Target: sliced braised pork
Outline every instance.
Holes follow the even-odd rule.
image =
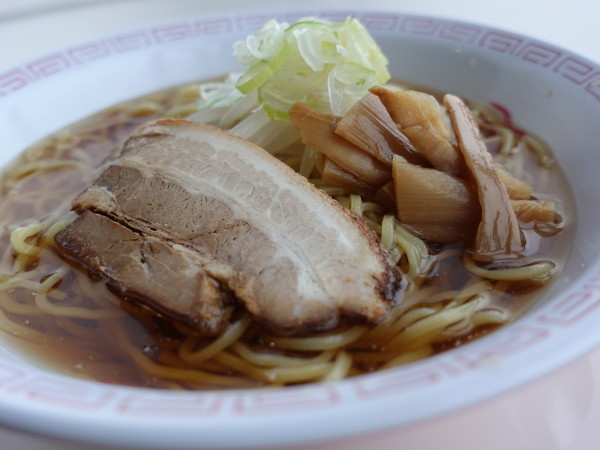
[[[73,256],[92,272],[104,275],[113,287],[127,298],[144,300],[151,299],[156,308],[163,312],[186,320],[208,335],[216,334],[226,326],[233,311],[233,299],[229,291],[203,269],[203,258],[196,252],[180,245],[175,245],[149,234],[140,234],[102,215],[84,209],[81,214],[67,230],[61,233],[58,239],[65,252]]]
[[[396,280],[376,237],[362,221],[259,147],[216,128],[183,120],[165,119],[143,126],[128,139],[118,160],[105,171],[92,186],[73,202],[81,218],[57,235],[56,241],[68,256],[103,276],[124,293],[135,291],[135,296],[163,310],[174,311],[209,329],[217,330],[229,315],[227,299],[230,292],[259,320],[282,333],[333,327],[343,316],[358,317],[374,323],[385,318],[396,287]],[[172,293],[197,283],[197,295],[192,303],[167,296],[155,285],[172,274]],[[99,234],[109,235],[108,229],[114,227],[130,231],[131,239],[112,238],[98,239]],[[149,249],[156,245],[160,247],[160,262]],[[181,282],[181,272],[188,273],[195,281]],[[166,271],[157,277],[160,264]],[[217,296],[212,289],[221,290]]]

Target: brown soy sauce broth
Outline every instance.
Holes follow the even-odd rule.
[[[3,333],[19,351],[38,364],[68,375],[110,383],[157,388],[203,388],[207,386],[190,381],[174,383],[166,376],[142,370],[124,348],[123,332],[137,350],[158,364],[186,370],[199,368],[177,358],[177,352],[185,339],[201,340],[187,325],[170,320],[143,306],[110,293],[99,278],[84,274],[92,291],[74,293],[71,287],[81,277],[79,268],[69,266],[47,247],[37,256],[29,259],[26,268],[39,271],[37,282],[67,266],[69,272],[54,289],[66,294],[50,299],[58,305],[72,305],[109,311],[115,316],[110,319],[98,320],[58,317],[40,312],[28,314],[22,312],[35,310],[32,291],[21,287],[0,291],[0,307],[7,319],[30,331],[32,336],[22,339]],[[191,114],[198,94],[194,87],[178,87],[136,99],[97,114],[71,126],[68,133],[62,132],[43,141],[25,152],[22,157],[5,170],[0,180],[1,206],[3,214],[0,241],[0,273],[10,274],[15,263],[9,233],[15,226],[38,221],[51,214],[67,214],[70,201],[96,177],[96,169],[119,148],[127,137],[140,124],[159,117]],[[542,255],[556,264],[556,273],[561,271],[572,240],[572,203],[567,181],[559,167],[555,166],[542,175],[526,180],[534,185],[535,190],[556,201],[564,220],[564,230],[549,239],[540,239],[538,231],[529,226],[524,229],[528,245],[526,257]],[[507,290],[494,292],[494,307],[508,312],[511,321],[522,315],[548,287],[534,281],[514,284]],[[433,269],[422,286],[440,289],[458,289],[472,276],[461,266],[458,254]],[[84,152],[86,164],[66,165],[36,172],[24,172],[18,176],[13,175],[33,161],[43,161],[56,157],[58,147],[61,160],[78,160]],[[444,351],[488,333],[498,327],[486,325],[471,330],[457,337],[435,343],[434,352]],[[253,324],[244,338],[249,345],[265,345],[259,325]],[[538,172],[534,156],[524,151],[523,174]],[[378,369],[381,364],[375,363],[354,367],[352,375]],[[432,252],[445,250],[445,246],[431,245]],[[257,382],[247,381],[245,386],[259,386]]]

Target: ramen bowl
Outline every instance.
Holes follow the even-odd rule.
[[[596,224],[600,215],[597,124],[600,113],[600,66],[562,49],[526,37],[478,25],[420,16],[365,11],[356,13],[389,57],[392,77],[444,92],[451,92],[477,102],[499,104],[509,120],[548,141],[571,183],[573,203],[563,205],[574,236],[572,248],[564,248],[566,263],[562,274],[527,313],[511,324],[473,342],[409,365],[334,382],[272,389],[193,392],[168,391],[125,387],[73,378],[44,368],[15,349],[4,335],[0,341],[0,425],[20,433],[60,439],[61,445],[71,442],[102,446],[156,448],[364,448],[365,444],[394,447],[404,442],[417,448],[449,448],[454,443],[467,443],[491,423],[535,412],[544,425],[531,425],[533,430],[551,429],[565,415],[548,416],[547,403],[557,401],[555,396],[566,377],[579,377],[579,389],[594,383],[587,371],[582,378],[574,368],[600,344],[600,230]],[[30,145],[80,119],[125,100],[176,85],[215,77],[241,69],[231,54],[231,44],[256,30],[270,17],[291,22],[306,16],[318,16],[336,21],[345,19],[345,12],[311,10],[307,11],[227,14],[193,18],[141,28],[78,44],[0,71],[0,123],[4,123],[0,165],[4,166]],[[570,424],[586,419],[591,400],[579,391],[571,401],[578,403]],[[533,443],[514,435],[511,448]],[[561,448],[559,440],[548,438],[545,448]],[[508,443],[504,432],[497,442]]]

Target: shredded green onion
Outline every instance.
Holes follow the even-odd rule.
[[[247,68],[235,85],[243,95],[257,90],[259,103],[270,119],[287,119],[287,111],[296,101],[304,102],[324,113],[342,115],[373,86],[383,84],[390,79],[386,59],[379,47],[362,24],[352,17],[336,24],[320,19],[306,18],[291,26],[272,20],[268,22],[256,33],[234,44],[234,56]]]

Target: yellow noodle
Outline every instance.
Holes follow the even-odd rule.
[[[57,160],[48,162],[42,161],[36,161],[29,163],[20,165],[18,169],[11,174],[15,178],[20,178],[28,175],[34,172],[46,171],[51,170],[78,165],[79,163],[75,161],[71,160]]]
[[[357,325],[339,333],[315,337],[308,337],[290,338],[270,336],[266,336],[265,339],[279,349],[311,351],[318,351],[329,350],[345,346],[358,339],[367,331],[367,327]]]
[[[246,387],[248,383],[238,378],[227,376],[221,376],[197,370],[190,370],[166,367],[156,363],[149,359],[145,354],[132,344],[125,332],[118,326],[113,330],[122,347],[138,366],[148,373],[155,376],[179,380],[233,387]]]
[[[421,307],[409,311],[405,313],[395,321],[392,323],[387,324],[386,331],[387,336],[388,334],[388,339],[394,335],[400,332],[407,327],[412,324],[439,311],[440,311],[441,307]]]
[[[110,304],[111,305],[116,303],[114,296],[108,289],[105,283],[101,282],[93,282],[90,278],[83,276],[76,276],[76,282],[83,295],[96,300],[96,303],[105,307]],[[119,308],[118,312],[122,312]]]
[[[243,359],[226,351],[222,351],[214,356],[214,360],[228,368],[260,381],[267,382],[273,382],[277,381],[274,376],[269,376],[266,369],[261,367],[257,367],[249,363]]]
[[[182,104],[187,104],[194,103],[198,101],[200,96],[198,84],[191,84],[183,87],[178,89],[174,96],[175,100],[174,105]]]
[[[477,326],[495,324],[501,324],[506,322],[509,320],[509,316],[507,312],[502,310],[496,309],[484,309],[475,312],[473,316],[471,321],[473,326]]]
[[[308,363],[314,363],[328,361],[332,359],[335,353],[331,351],[324,351],[312,358],[302,357],[304,358],[286,356],[278,354],[252,351],[248,346],[243,343],[238,341],[231,345],[231,349],[237,353],[241,357],[250,363],[259,366],[267,366],[300,365]]]
[[[491,297],[487,291],[474,296],[469,299],[469,303],[473,303],[477,304],[477,310],[473,311],[473,313],[466,316],[462,320],[451,325],[444,329],[434,341],[445,340],[454,336],[464,335],[474,328],[474,324],[473,319],[477,312],[490,304]],[[460,304],[453,304],[452,306],[443,308],[443,311],[445,311],[460,307]]]
[[[359,216],[363,215],[362,199],[360,195],[354,194],[349,195],[350,201],[350,208],[349,206],[350,211],[351,211]]]
[[[556,264],[549,261],[541,261],[525,266],[513,268],[499,269],[485,269],[477,265],[469,254],[465,252],[462,260],[465,267],[473,273],[487,279],[494,280],[510,280],[515,281],[537,279],[541,279],[550,275]]]
[[[40,272],[37,272],[32,271],[28,273],[19,273],[12,275],[0,275],[0,292],[3,292],[18,288],[21,288],[33,291],[39,286],[38,282],[31,279],[34,276]]]
[[[483,104],[472,104],[470,107],[476,117],[481,117],[483,120],[479,122],[482,124],[486,121],[499,124],[503,122],[503,119],[498,110],[489,105]]]
[[[412,350],[433,341],[439,333],[449,326],[471,316],[479,306],[479,302],[476,299],[463,305],[447,310],[436,312],[410,325],[397,336],[388,343],[389,348],[401,348],[405,350]]]
[[[380,368],[384,369],[395,367],[406,364],[423,359],[433,354],[433,348],[429,344],[418,349],[403,353],[396,357],[390,360]]]
[[[242,359],[228,352],[222,352],[214,357],[214,359],[232,369],[258,380],[275,384],[282,383],[298,383],[302,382],[313,381],[320,377],[324,376],[333,364],[329,362],[308,363],[300,366],[282,366],[269,369],[252,366]]]
[[[39,314],[39,309],[37,306],[29,304],[16,302],[9,299],[5,299],[2,304],[2,309],[6,312],[13,314],[24,315],[29,315],[33,316]]]
[[[49,246],[54,244],[54,238],[58,232],[67,227],[73,220],[62,220],[54,223],[46,230],[43,237],[45,245]]]
[[[196,104],[192,103],[193,104],[183,104],[175,106],[169,110],[164,113],[164,117],[186,117],[196,112],[197,108]]]
[[[141,103],[130,106],[127,110],[129,115],[135,117],[140,116],[151,115],[156,113],[160,111],[160,104],[154,101],[146,101]]]
[[[119,312],[107,310],[95,310],[81,307],[56,305],[48,300],[47,292],[56,284],[61,281],[66,272],[66,268],[61,270],[51,275],[41,284],[35,293],[35,304],[40,310],[52,315],[63,317],[74,317],[88,319],[105,319],[117,317],[121,315]]]
[[[443,309],[448,309],[462,304],[470,298],[474,296],[491,290],[493,285],[487,280],[481,280],[467,286],[460,291],[455,294],[452,299]],[[448,296],[444,298],[451,298]]]
[[[342,206],[348,209],[350,209],[350,197],[347,195],[338,195],[334,197],[337,202]]]
[[[35,257],[33,256],[18,253],[15,257],[13,263],[12,267],[11,272],[16,274],[25,271],[27,267],[29,267],[31,263],[35,261]]]
[[[501,140],[501,146],[498,153],[503,156],[509,155],[511,151],[515,146],[515,135],[513,131],[503,126],[483,123],[480,128],[491,130],[497,133]]]
[[[331,369],[332,363],[320,362],[322,363],[316,363],[304,365],[300,367],[293,367],[283,366],[270,369],[265,372],[267,379],[273,382],[288,383],[297,383],[310,381],[314,381],[326,375]]]
[[[454,246],[443,250],[434,256],[435,259],[438,263],[448,258],[455,257],[463,254],[464,249],[463,248],[458,246]]]
[[[42,249],[38,246],[27,243],[26,241],[40,233],[44,228],[43,223],[34,223],[21,227],[16,228],[10,235],[10,240],[12,245],[16,252],[25,255],[37,255]]]
[[[527,134],[522,137],[522,141],[526,144],[529,149],[533,151],[537,158],[540,166],[547,169],[552,167],[554,163],[554,157],[551,151],[545,143],[541,141],[538,137],[528,134]]]
[[[410,233],[401,226],[397,224],[395,228],[395,236],[396,242],[403,250],[407,257],[409,264],[409,270],[407,274],[412,279],[422,276],[428,263],[429,256],[427,248],[423,241]]]
[[[381,212],[382,210],[381,206],[377,203],[373,202],[363,202],[362,206],[363,212]]]
[[[341,351],[337,356],[335,361],[332,365],[329,372],[321,378],[321,381],[334,381],[343,379],[347,376],[352,366],[353,361],[351,356],[347,352]]]
[[[404,327],[406,322],[411,323],[411,315],[409,315],[407,319],[403,319],[404,316],[412,313],[413,316],[418,316],[423,312],[423,316],[435,312],[437,309],[424,307],[422,308],[416,308],[422,312],[407,312],[407,308],[398,305],[392,312],[390,316],[382,323],[371,328],[365,333],[361,339],[360,347],[364,348],[365,345],[370,346],[373,342],[377,342],[388,339],[390,335],[392,335],[399,331]],[[404,320],[405,324],[399,324],[399,320]]]
[[[368,215],[364,215],[363,218],[366,222],[369,227],[378,234],[381,235],[382,227],[381,228],[381,223],[377,222],[374,220]]]
[[[198,342],[198,338],[188,338],[180,348],[179,355],[182,360],[191,363],[197,363],[211,358],[229,346],[239,338],[246,330],[252,321],[248,316],[244,316],[243,318],[233,324],[219,337],[211,343],[199,350],[193,351],[192,348],[196,346]]]
[[[391,214],[388,214],[383,217],[382,221],[381,230],[381,244],[383,248],[388,250],[392,248],[396,243],[395,239],[396,235],[395,230],[395,224],[396,220],[395,216]]]
[[[388,257],[389,261],[392,266],[396,266],[399,262],[403,255],[403,252],[399,250],[398,246],[394,246],[391,250],[388,251]]]

